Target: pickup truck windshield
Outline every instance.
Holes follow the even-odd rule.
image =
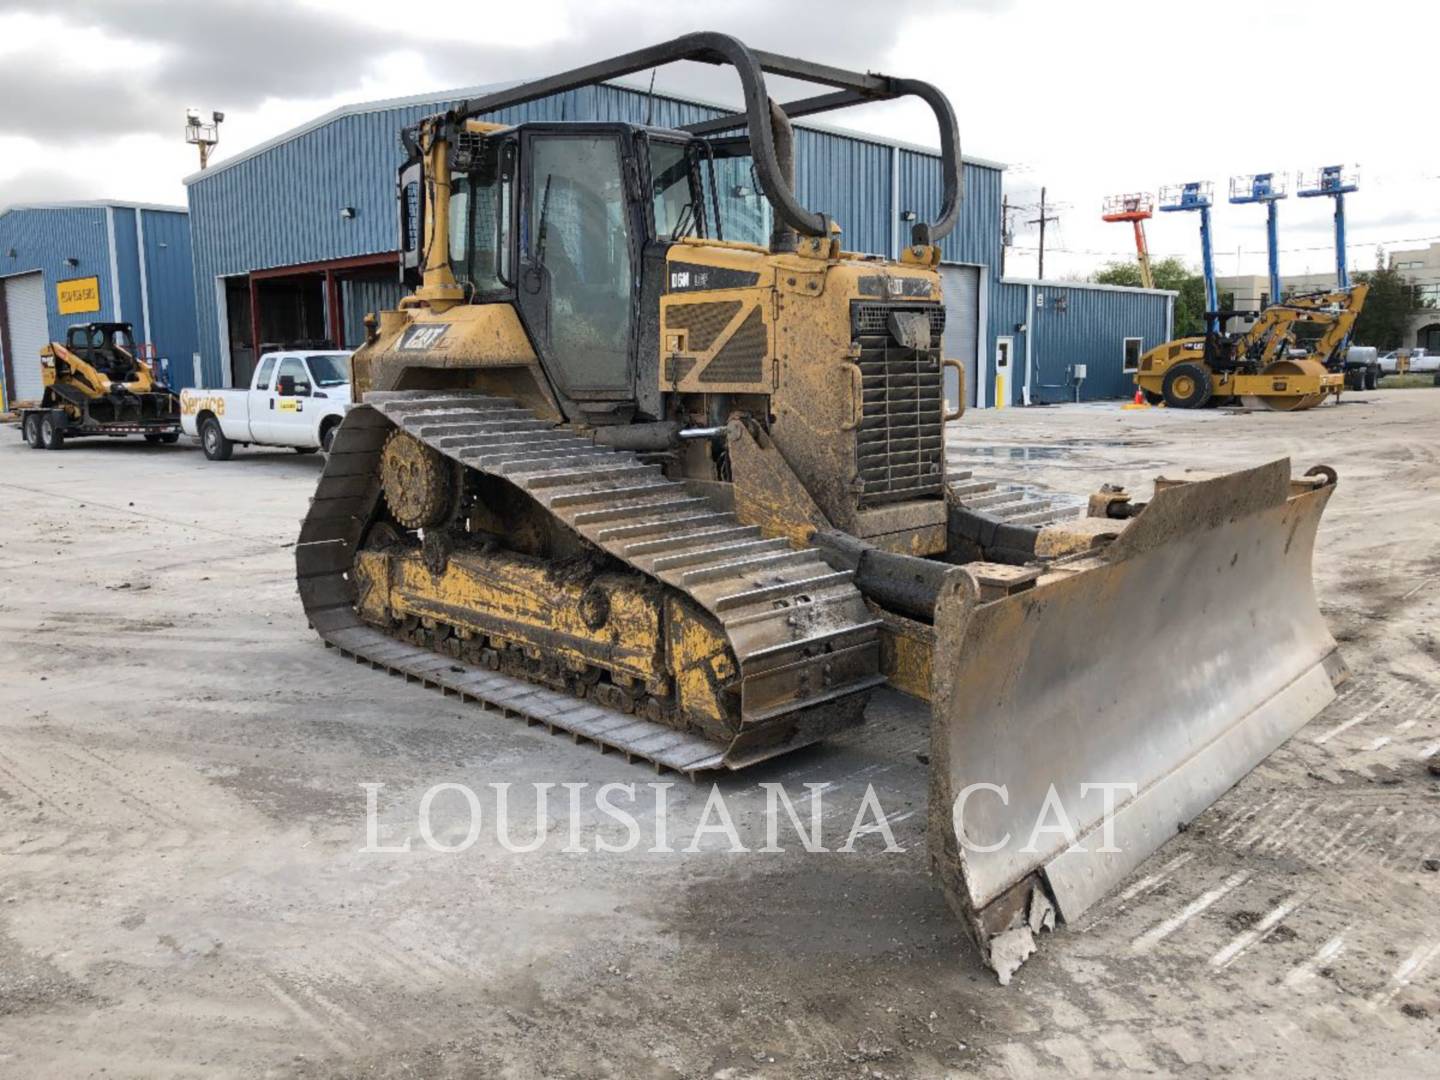
[[[316,384],[323,389],[348,383],[350,379],[349,356],[345,354],[321,354],[308,357],[308,363]]]

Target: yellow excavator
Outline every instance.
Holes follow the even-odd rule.
[[[1142,356],[1134,380],[1152,404],[1164,403],[1173,408],[1200,408],[1212,404],[1227,404],[1238,398],[1247,406],[1290,412],[1312,408],[1331,396],[1338,400],[1347,382],[1342,359],[1345,347],[1368,294],[1369,285],[1362,283],[1338,290],[1293,296],[1264,308],[1249,328],[1235,335],[1219,329],[1201,336],[1181,338],[1155,347]],[[1302,328],[1319,333],[1305,341],[1296,332]],[[1219,312],[1218,316],[1257,315],[1253,312]]]
[[[947,98],[929,84],[754,51],[728,35],[699,33],[461,104],[402,133],[409,157],[399,176],[404,259],[414,292],[368,321],[368,342],[354,355],[354,402],[337,432],[295,550],[299,592],[312,628],[339,653],[503,713],[690,776],[740,769],[862,724],[868,698],[887,685],[927,708],[932,739],[931,852],[941,885],[988,963],[1006,980],[1044,930],[1071,921],[1326,705],[1343,670],[1314,598],[1309,564],[1317,525],[1336,478],[1324,467],[1293,477],[1287,459],[1222,476],[1161,478],[1147,503],[1110,488],[1093,495],[1088,518],[1046,527],[1013,525],[965,507],[946,483],[944,381],[944,359],[939,243],[959,222],[962,171],[956,122]],[[939,123],[941,197],[933,220],[917,222],[897,261],[845,251],[838,225],[796,195],[791,118],[903,95],[921,98]],[[681,60],[729,65],[740,78],[744,109],[673,130],[615,122],[490,124],[491,112]],[[823,93],[779,105],[767,94],[766,74],[821,84]],[[753,207],[732,194],[757,181],[772,220],[755,236]],[[1038,823],[1058,811],[1073,826],[1073,844]]]

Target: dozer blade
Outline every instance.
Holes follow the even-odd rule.
[[[1156,495],[1110,546],[1097,554],[1055,564],[1032,590],[980,605],[954,591],[937,606],[930,851],[947,896],[1003,983],[1034,948],[1035,933],[1076,919],[1329,703],[1345,670],[1317,605],[1310,572],[1317,525],[1331,493],[1334,474],[1291,482],[1288,459],[1250,470],[1188,483],[1157,483]]]

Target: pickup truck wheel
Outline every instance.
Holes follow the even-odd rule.
[[[339,424],[332,422],[321,432],[321,448],[327,457],[330,455],[334,440]]]
[[[40,421],[40,438],[42,447],[51,450],[58,450],[63,447],[65,439],[63,428],[57,424],[53,414],[46,414]]]
[[[306,455],[314,453],[318,450],[318,447],[304,447],[298,446],[293,448],[298,454]]]
[[[32,413],[25,416],[22,430],[24,439],[31,448],[38,449],[42,448],[40,432],[39,417]]]
[[[214,461],[225,461],[231,458],[235,444],[225,436],[218,421],[213,417],[207,417],[201,422],[200,433],[202,447],[207,459]]]

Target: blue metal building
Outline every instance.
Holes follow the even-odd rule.
[[[343,107],[185,179],[194,232],[194,268],[199,347],[206,386],[246,384],[258,351],[273,343],[311,339],[359,345],[365,313],[394,305],[400,297],[394,176],[402,161],[400,129],[490,87]],[[1080,399],[1130,396],[1126,338],[1139,338],[1145,350],[1164,340],[1174,294],[1063,283],[1058,288],[1000,279],[1002,164],[966,157],[961,222],[943,244],[948,314],[946,354],[966,364],[968,405],[995,405],[998,385],[1004,404],[1063,400]],[[895,257],[907,239],[910,221],[934,216],[941,198],[940,160],[932,150],[802,121],[797,124],[797,193],[804,204],[839,221],[847,249]],[[613,120],[675,126],[729,114],[729,107],[609,83],[553,96],[490,116],[505,124],[531,120]],[[725,214],[763,214],[763,202],[741,183],[734,185]],[[1064,295],[1060,306],[1045,307],[1048,297]]]
[[[151,348],[175,386],[194,385],[196,334],[189,218],[186,208],[112,201],[13,206],[0,213],[0,349],[7,402],[39,399],[41,387],[39,350],[47,341],[62,340],[69,325],[95,321],[130,321],[137,340]]]

